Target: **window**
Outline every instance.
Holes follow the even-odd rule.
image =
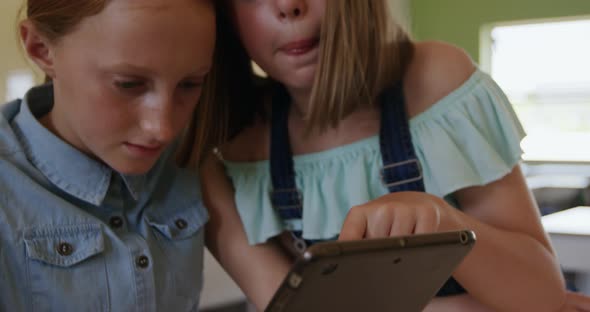
[[[482,58],[488,55],[489,59],[482,59],[482,64],[488,64],[492,76],[506,93],[513,105],[528,135],[522,142],[525,160],[534,161],[543,161],[590,162],[590,39],[590,19],[538,23],[494,26],[488,34],[491,41],[491,52],[482,53]]]

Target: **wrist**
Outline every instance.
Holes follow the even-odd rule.
[[[441,198],[437,198],[439,207],[441,207],[440,223],[439,230],[442,231],[451,231],[469,229],[469,221],[467,216],[460,210],[452,206],[443,199]]]

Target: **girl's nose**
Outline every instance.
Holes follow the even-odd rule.
[[[287,20],[296,19],[304,16],[307,12],[307,5],[306,0],[277,0],[277,6],[279,18],[283,20]],[[364,0],[362,1],[368,1]],[[335,0],[338,1],[340,0]]]
[[[153,140],[165,144],[170,142],[174,139],[175,133],[171,108],[172,106],[168,103],[164,103],[155,107],[151,107],[145,108],[143,116],[140,125],[143,132]]]

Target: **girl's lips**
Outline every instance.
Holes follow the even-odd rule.
[[[318,43],[319,43],[319,39],[315,38],[310,38],[312,39],[308,39],[290,42],[291,43],[286,44],[279,49],[282,52],[288,55],[293,55],[293,56],[305,54],[317,47]]]
[[[124,144],[126,147],[133,155],[141,157],[152,157],[157,155],[162,151],[163,147],[162,145],[148,146],[134,144],[127,142]]]

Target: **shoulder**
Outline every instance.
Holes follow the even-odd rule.
[[[472,75],[475,70],[474,63],[468,54],[463,50],[457,47],[447,43],[435,41],[415,42],[414,55],[409,65],[404,78],[404,92],[406,97],[408,113],[412,117],[426,110],[459,87]]]
[[[30,174],[26,171],[29,164],[24,164],[14,157],[10,155],[2,155],[0,152],[0,224],[3,221],[18,220],[13,218],[7,218],[6,213],[13,213],[20,214],[27,210],[25,206],[20,209],[8,209],[11,208],[15,208],[16,203],[20,202],[24,198],[29,198],[31,189],[37,186],[30,182],[31,181]],[[24,158],[24,154],[17,158]]]
[[[20,145],[17,138],[15,133],[11,125],[11,122],[20,110],[20,106],[21,100],[11,102],[4,104],[0,104],[0,157],[5,157],[16,153],[20,151]]]
[[[268,159],[270,144],[270,131],[268,122],[260,120],[257,120],[253,125],[244,129],[235,137],[224,145],[220,147],[220,152],[225,160],[239,162],[254,162]]]

